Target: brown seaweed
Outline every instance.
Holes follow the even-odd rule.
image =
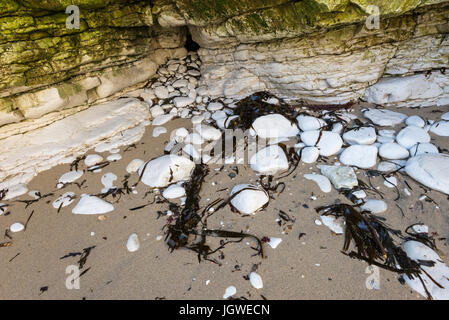
[[[207,224],[207,220],[213,213],[209,210],[216,206],[215,212],[226,205],[227,201],[221,199],[217,199],[207,206],[200,212],[200,193],[205,177],[209,174],[209,170],[205,164],[197,164],[189,181],[184,184],[186,191],[186,201],[182,209],[175,204],[170,203],[170,209],[174,214],[172,219],[163,227],[167,229],[165,240],[171,251],[182,248],[191,250],[197,253],[199,263],[203,259],[211,262],[218,263],[216,260],[209,257],[212,254],[223,248],[227,244],[233,242],[239,242],[245,238],[252,238],[258,243],[257,254],[263,256],[263,250],[261,241],[256,236],[242,232],[208,229]],[[207,237],[236,238],[240,240],[234,241],[221,242],[220,248],[212,249],[206,243]]]
[[[384,223],[384,219],[367,212],[362,212],[358,211],[356,206],[345,204],[336,204],[332,205],[316,208],[317,213],[323,215],[331,215],[338,219],[343,217],[346,223],[345,232],[345,237],[342,252],[352,258],[356,258],[384,269],[401,274],[405,274],[412,279],[416,277],[419,278],[424,287],[429,299],[432,299],[421,277],[423,271],[436,285],[441,286],[420,267],[425,266],[433,265],[434,261],[421,261],[417,262],[409,258],[402,248],[395,242],[394,237],[403,240],[410,240],[412,237],[404,237],[400,231],[391,228]],[[423,242],[425,244],[429,242],[415,236],[411,239]],[[356,251],[353,250],[348,253],[351,243],[354,243]]]

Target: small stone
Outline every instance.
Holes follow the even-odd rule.
[[[403,122],[407,117],[407,115],[400,113],[384,109],[373,109],[371,108],[369,109],[363,113],[365,117],[369,119],[375,124],[381,126],[394,126]]]
[[[194,130],[199,134],[200,134],[202,138],[208,141],[213,141],[217,140],[221,138],[222,134],[220,130],[208,125],[197,125],[199,126],[195,126]]]
[[[409,149],[413,146],[418,143],[427,143],[431,140],[429,135],[424,129],[414,126],[408,126],[406,127],[400,131],[396,137],[396,141],[401,145],[407,149]]]
[[[186,194],[185,191],[185,190],[182,186],[175,184],[173,184],[164,190],[163,194],[162,194],[164,198],[169,199],[174,199],[182,197]]]
[[[73,208],[72,213],[75,214],[87,215],[96,214],[102,214],[110,212],[114,210],[113,205],[97,197],[84,194],[81,198],[77,205]]]
[[[87,167],[93,166],[103,161],[103,157],[99,155],[95,154],[89,154],[91,155],[87,155],[84,161],[84,162]]]
[[[300,115],[296,118],[298,123],[299,128],[303,131],[308,131],[319,130],[323,127],[327,125],[327,124],[324,120],[311,116],[304,115]]]
[[[167,88],[163,86],[159,86],[154,89],[155,95],[160,99],[167,99],[169,94],[169,92]]]
[[[130,235],[127,241],[126,247],[129,252],[135,252],[139,249],[140,245],[140,242],[138,238],[137,234],[134,233]]]
[[[13,223],[10,227],[10,231],[16,233],[14,232],[19,232],[24,230],[24,228],[25,228],[23,224],[19,223]]]
[[[282,242],[282,239],[281,238],[273,237],[268,238],[271,240],[266,244],[270,245],[271,248],[276,249],[278,245]]]
[[[346,165],[351,166],[355,166],[363,169],[367,169],[372,167],[376,165],[377,159],[377,155],[378,151],[377,147],[370,145],[352,145],[344,150],[341,154],[339,158],[340,162]]]
[[[263,284],[262,277],[258,274],[255,272],[251,272],[249,278],[250,278],[250,282],[252,286],[256,289],[261,289],[263,288]]]
[[[416,126],[422,128],[425,126],[425,122],[420,116],[414,115],[409,117],[406,120],[406,125],[409,126]]]
[[[224,299],[227,299],[234,295],[237,291],[235,287],[236,286],[230,286],[225,290],[225,294],[223,296]]]
[[[250,164],[252,169],[260,174],[273,175],[277,172],[284,170],[287,170],[289,166],[287,158],[283,150],[277,145],[271,145],[259,151],[250,158]]]
[[[396,143],[385,143],[380,146],[379,151],[379,156],[380,156],[385,159],[395,160],[404,159],[408,158],[410,155],[408,150],[402,146]]]
[[[256,186],[248,184],[240,184],[233,188],[230,194],[231,200],[231,204],[235,209],[244,214],[252,214],[257,211],[264,207],[269,201],[269,196],[265,190]]]
[[[66,192],[55,200],[52,204],[53,208],[57,209],[65,207],[71,204],[75,199],[75,193],[73,192]]]
[[[323,175],[329,178],[329,179],[336,189],[346,188],[347,189],[351,189],[358,185],[357,177],[354,171],[351,167],[339,166],[334,166],[320,165],[318,167]]]
[[[193,171],[195,166],[194,162],[184,157],[175,155],[165,155],[147,162],[146,164],[139,168],[139,176],[141,176],[142,183],[151,187],[166,187],[171,183],[175,183],[179,181],[188,179]]]
[[[152,124],[155,126],[159,126],[163,125],[173,119],[174,115],[172,114],[166,114],[158,116],[153,120]]]
[[[140,159],[134,159],[127,165],[126,170],[129,173],[133,173],[137,172],[140,167],[144,164],[144,161]]]
[[[207,109],[212,112],[215,111],[223,109],[223,104],[219,102],[213,102],[208,105]]]
[[[339,134],[329,131],[321,131],[323,132],[317,130],[313,131],[306,131],[301,134],[301,140],[308,146],[316,146],[320,151],[320,155],[323,156],[328,157],[337,153],[341,150],[343,142]]]
[[[338,219],[335,217],[330,215],[326,216],[327,215],[321,215],[320,217],[322,221],[322,223],[326,226],[332,231],[337,234],[343,234],[344,230],[344,220],[342,219]]]
[[[422,154],[411,158],[407,161],[405,169],[406,173],[412,178],[430,188],[444,193],[449,195],[449,156],[441,154]]]
[[[176,108],[183,108],[193,104],[195,101],[195,99],[190,97],[177,97],[175,98],[174,98],[173,102]]]
[[[449,121],[439,121],[435,123],[430,127],[430,131],[435,134],[439,136],[449,137]]]
[[[316,147],[305,147],[297,153],[301,155],[301,161],[305,163],[313,163],[317,161],[320,153],[319,149]]]
[[[372,199],[368,199],[370,200],[366,200],[364,204],[359,208],[363,210],[364,211],[369,211],[375,214],[382,213],[386,211],[387,209],[387,204],[382,200]]]
[[[304,177],[305,179],[313,181],[317,183],[322,192],[328,193],[331,192],[331,184],[329,179],[325,176],[317,174],[305,174]]]
[[[347,143],[351,145],[359,144],[364,145],[368,145],[373,144],[376,140],[377,136],[374,128],[372,127],[362,127],[353,130],[347,131],[347,132],[343,134],[343,140]]]
[[[252,127],[256,132],[258,136],[265,139],[269,138],[290,137],[296,136],[299,132],[296,124],[292,123],[285,117],[279,114],[269,114],[258,118],[253,122]]]
[[[159,137],[161,135],[166,133],[167,131],[168,130],[164,127],[155,127],[153,130],[153,137]]]
[[[410,148],[410,154],[412,157],[415,156],[428,153],[429,154],[438,154],[439,152],[438,148],[434,145],[430,143],[419,143]]]

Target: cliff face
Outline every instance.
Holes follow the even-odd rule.
[[[94,103],[123,89],[147,80],[157,72],[158,65],[173,57],[185,55],[185,30],[177,28],[162,28],[154,24],[149,1],[108,0],[104,1],[94,0],[72,1],[61,0],[57,1],[26,0],[22,1],[0,0],[0,7],[0,104],[0,125],[41,117],[48,113]],[[73,3],[80,7],[80,29],[67,29],[66,24],[66,7]]]
[[[376,0],[372,1],[358,0],[144,0],[127,1],[123,0],[0,0],[0,126],[64,111],[69,114],[110,97],[120,91],[146,81],[154,75],[159,65],[169,59],[185,55],[184,43],[188,31],[201,47],[199,54],[203,62],[199,94],[215,96],[242,96],[258,90],[269,90],[280,96],[322,102],[341,103],[361,98],[374,103],[400,105],[449,105],[449,80],[443,69],[449,65],[449,1],[433,0]],[[80,29],[67,29],[65,8],[72,4],[79,6],[81,15]],[[380,16],[379,28],[369,29],[364,25],[368,17],[378,12]]]
[[[342,103],[361,98],[369,102],[387,105],[410,106],[449,105],[449,79],[443,70],[449,66],[449,3],[445,1],[414,1],[314,0],[292,1],[236,1],[191,0],[187,1],[166,1],[165,11],[158,17],[166,26],[183,25],[182,20],[189,27],[193,37],[201,46],[199,53],[203,62],[202,75],[202,93],[214,96],[242,96],[258,90],[267,90],[284,97],[292,97],[317,102]],[[379,25],[366,24],[379,14]]]

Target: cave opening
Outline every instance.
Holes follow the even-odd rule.
[[[200,47],[200,45],[194,41],[190,32],[188,31],[187,31],[185,47],[186,48],[188,52],[197,52]]]

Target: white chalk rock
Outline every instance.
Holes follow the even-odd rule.
[[[328,193],[332,190],[330,181],[326,176],[317,174],[304,174],[304,177],[305,179],[313,181],[317,183],[322,192]]]
[[[393,142],[394,143],[385,143],[380,146],[379,151],[379,156],[380,156],[385,159],[395,160],[404,159],[408,158],[410,154],[408,150],[402,146],[398,144]]]
[[[192,124],[197,125],[195,124],[200,124],[205,119],[204,115],[195,115],[197,116],[193,116],[191,119]]]
[[[416,126],[422,128],[425,126],[425,122],[421,117],[417,115],[415,115],[408,117],[406,120],[406,125],[409,126]]]
[[[95,154],[89,154],[91,155],[87,155],[84,161],[84,162],[87,167],[93,166],[103,161],[103,157],[99,155]]]
[[[439,136],[449,137],[449,121],[445,121],[445,120],[443,121],[439,121],[435,123],[430,127],[430,131],[435,134]]]
[[[378,136],[377,139],[377,143],[383,144],[387,143],[391,143],[395,142],[395,138],[394,137],[390,137]]]
[[[421,272],[420,275],[432,299],[439,300],[449,300],[449,268],[442,261],[438,254],[429,247],[426,246],[422,243],[417,241],[409,240],[404,243],[403,246],[404,250],[409,258],[417,262],[422,261],[432,261],[436,264],[432,266],[421,266],[425,272]],[[421,281],[418,277],[410,278],[404,274],[403,277],[406,283],[414,290],[423,296],[427,298],[427,293]],[[441,287],[435,284],[436,281]],[[428,277],[430,276],[435,282]]]
[[[199,134],[194,132],[185,137],[184,142],[188,144],[191,143],[189,144],[197,145],[201,145],[204,141],[204,139]]]
[[[316,147],[304,147],[298,152],[301,156],[301,161],[305,163],[313,163],[317,161],[320,153],[319,149]]]
[[[213,102],[208,105],[207,109],[212,112],[215,111],[223,109],[223,104],[219,102]]]
[[[89,215],[100,214],[104,214],[113,211],[114,209],[113,205],[95,196],[83,194],[80,200],[77,204],[72,211],[73,214]]]
[[[360,128],[348,131],[343,134],[343,140],[347,143],[351,145],[361,144],[362,145],[368,145],[372,144],[376,141],[377,137],[376,130],[372,127],[362,127]]]
[[[296,124],[291,122],[286,118],[282,115],[278,114],[269,114],[258,118],[253,122],[252,126],[256,132],[258,136],[265,139],[269,138],[290,137],[296,136],[299,132],[298,128]]]
[[[208,125],[198,125],[194,127],[194,130],[199,134],[200,134],[203,139],[207,141],[214,141],[220,139],[222,135],[222,132],[218,129]]]
[[[167,131],[168,130],[164,127],[160,127],[162,126],[158,127],[155,127],[153,130],[152,136],[155,137],[159,137],[161,135],[166,133]]]
[[[195,165],[192,161],[184,157],[175,155],[165,155],[148,162],[139,168],[139,174],[142,178],[141,181],[146,185],[153,187],[165,187],[172,183],[175,183],[181,180],[189,179],[192,172],[193,172]]]
[[[119,154],[112,154],[108,156],[107,159],[107,160],[111,162],[120,160],[123,157]]]
[[[256,289],[261,289],[263,288],[263,284],[262,277],[258,274],[255,272],[251,272],[249,278],[250,278],[250,282],[252,286]]]
[[[139,159],[134,159],[127,165],[126,170],[129,173],[133,173],[137,172],[140,167],[145,163],[143,160]]]
[[[269,201],[269,197],[266,191],[260,187],[248,184],[241,184],[234,187],[231,192],[230,195],[232,199],[230,204],[241,213],[246,214],[251,214],[259,210],[265,206]]]
[[[400,113],[384,109],[373,109],[371,108],[369,109],[363,113],[365,117],[369,119],[375,124],[381,126],[394,126],[403,122],[407,117],[407,115]]]
[[[17,197],[22,195],[26,193],[28,190],[27,186],[24,184],[16,184],[18,185],[14,185],[8,188],[8,191],[3,199],[4,200],[10,200]]]
[[[152,123],[155,126],[159,126],[163,125],[173,119],[174,115],[175,114],[163,114],[165,115],[160,115],[155,118],[154,119]]]
[[[161,115],[165,114],[164,110],[161,106],[157,105],[155,106],[151,108],[150,107],[150,112],[153,118],[155,118]]]
[[[304,115],[300,115],[296,118],[298,123],[299,128],[303,131],[309,131],[318,130],[327,125],[327,124],[324,120],[311,116]]]
[[[137,234],[134,233],[130,235],[127,241],[126,247],[129,252],[136,252],[140,247],[140,242],[138,237]]]
[[[174,199],[182,197],[186,194],[185,191],[185,189],[181,186],[177,184],[172,184],[164,190],[163,194],[162,194],[164,198],[169,199]]]
[[[226,288],[225,293],[223,296],[224,299],[227,299],[234,295],[237,291],[235,287],[236,286],[228,286],[230,287]]]
[[[77,171],[71,171],[64,174],[59,178],[58,182],[61,184],[71,183],[77,180],[83,175],[83,171],[79,170]]]
[[[351,189],[358,185],[357,177],[354,171],[351,167],[341,166],[335,166],[321,165],[317,167],[321,170],[321,173],[329,179],[336,189],[342,189],[340,188]]]
[[[287,170],[289,166],[287,158],[283,150],[277,145],[271,145],[259,151],[251,157],[250,162],[251,168],[255,171],[261,174],[272,175],[280,171]]]
[[[415,156],[428,153],[429,154],[438,154],[439,152],[438,148],[434,145],[430,143],[419,143],[410,148],[410,154],[412,157]]]
[[[73,192],[66,192],[55,200],[52,204],[53,206],[53,208],[57,209],[65,207],[71,204],[75,199],[75,193]]]
[[[389,188],[393,188],[397,186],[397,181],[396,177],[392,176],[390,177],[385,177],[384,184],[385,186]]]
[[[382,172],[395,171],[405,166],[406,162],[405,160],[393,160],[391,161],[383,161],[378,164],[377,170]]]
[[[102,176],[101,181],[104,187],[101,191],[101,193],[105,193],[114,188],[113,182],[117,180],[117,176],[113,173],[107,173]]]
[[[193,104],[195,101],[195,99],[191,97],[175,97],[173,100],[173,102],[176,108],[183,108]]]
[[[414,145],[418,143],[426,143],[430,142],[431,139],[428,133],[422,128],[421,128],[414,126],[408,126],[406,127],[400,131],[396,137],[396,141],[401,145],[406,148],[409,149]]]
[[[271,248],[276,249],[278,245],[282,242],[282,239],[277,237],[269,237],[269,242],[267,242],[268,246],[269,244]]]
[[[316,146],[320,151],[320,155],[323,156],[328,157],[337,153],[341,150],[343,142],[339,134],[329,131],[323,131],[320,139],[320,131],[317,130],[313,131],[306,131],[301,134],[301,140],[308,146]]]
[[[162,99],[167,99],[169,95],[169,92],[167,88],[163,86],[159,86],[159,87],[154,88],[154,92],[157,97],[157,98]]]
[[[14,223],[9,227],[10,231],[16,233],[14,232],[19,232],[23,230],[24,230],[24,225],[20,223]]]
[[[405,170],[408,175],[417,181],[430,188],[444,193],[449,195],[449,156],[441,154],[421,154],[423,155],[416,156],[409,159],[406,164]]]
[[[367,199],[369,200],[365,200],[365,202],[360,208],[364,211],[369,211],[375,214],[382,213],[386,211],[387,209],[387,205],[383,200],[371,199]]]
[[[345,224],[344,219],[338,219],[335,217],[330,215],[326,216],[327,215],[321,215],[320,218],[323,224],[329,228],[332,231],[337,234],[343,234],[344,230],[344,226]]]
[[[344,150],[341,154],[339,158],[340,162],[346,165],[351,166],[355,166],[363,169],[367,169],[372,167],[376,165],[377,161],[377,156],[378,150],[376,146],[370,145],[352,145]]]
[[[194,161],[199,161],[197,160],[201,159],[201,155],[200,154],[192,144],[186,144],[182,149],[182,150],[187,156],[191,157]]]

